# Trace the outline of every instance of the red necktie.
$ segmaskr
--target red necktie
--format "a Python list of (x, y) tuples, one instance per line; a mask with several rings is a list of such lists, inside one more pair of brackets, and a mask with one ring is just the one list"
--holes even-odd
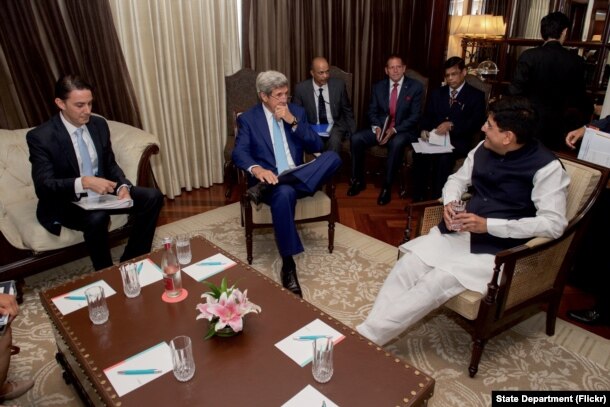
[(391, 118), (389, 128), (393, 128), (395, 124), (395, 118), (397, 101), (398, 89), (398, 82), (393, 83), (393, 88), (391, 92), (389, 106), (389, 110)]

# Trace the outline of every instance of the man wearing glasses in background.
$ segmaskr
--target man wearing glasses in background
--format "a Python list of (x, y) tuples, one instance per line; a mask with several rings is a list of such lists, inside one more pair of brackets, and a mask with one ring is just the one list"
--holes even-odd
[(292, 257), (304, 250), (296, 229), (294, 218), (297, 199), (313, 195), (335, 172), (339, 168), (341, 161), (338, 155), (331, 151), (324, 152), (308, 165), (296, 168), (303, 163), (304, 153), (317, 153), (323, 149), (323, 144), (318, 135), (309, 125), (303, 108), (289, 102), (288, 81), (285, 75), (276, 71), (266, 71), (259, 74), (256, 81), (257, 92), (261, 102), (239, 116), (237, 120), (238, 128), (232, 159), (237, 166), (250, 174), (248, 195), (255, 204), (263, 202), (270, 206), (277, 245), (283, 261), (281, 272), (282, 285), (298, 296), (302, 295), (296, 272), (296, 265)]
[(330, 77), (330, 69), (327, 60), (322, 57), (317, 57), (312, 60), (310, 72), (312, 78), (299, 83), (295, 88), (293, 102), (305, 108), (309, 124), (327, 124), (331, 126), (328, 136), (323, 138), (326, 149), (340, 154), (342, 138), (354, 133), (356, 127), (351, 104), (347, 92), (345, 83), (341, 79)]

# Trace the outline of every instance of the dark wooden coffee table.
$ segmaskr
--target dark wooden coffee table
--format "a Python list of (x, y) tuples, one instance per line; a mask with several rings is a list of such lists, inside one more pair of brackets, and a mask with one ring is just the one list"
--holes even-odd
[[(92, 405), (131, 406), (157, 405), (256, 406), (280, 406), (309, 384), (316, 388), (340, 406), (383, 406), (424, 405), (433, 393), (435, 380), (372, 344), (345, 325), (287, 291), (273, 281), (201, 237), (192, 239), (193, 259), (199, 260), (220, 252), (236, 261), (236, 266), (209, 279), (216, 284), (224, 277), (242, 289), (248, 289), (249, 299), (262, 307), (262, 313), (246, 315), (244, 331), (233, 337), (204, 340), (208, 322), (196, 319), (196, 307), (207, 287), (183, 273), (183, 285), (189, 292), (188, 298), (179, 303), (169, 304), (162, 301), (163, 285), (161, 281), (144, 287), (140, 296), (134, 299), (124, 297), (118, 267), (112, 267), (44, 291), (39, 295), (58, 333), (58, 358), (64, 366), (65, 376), (69, 376), (81, 391), (85, 402)], [(119, 398), (103, 372), (106, 368), (162, 341), (168, 342), (177, 335), (191, 336), (197, 371), (193, 379), (186, 383), (180, 383), (169, 373)], [(335, 347), (334, 374), (330, 382), (321, 385), (313, 380), (310, 365), (301, 368), (273, 345), (316, 318), (321, 319), (347, 337)], [(86, 307), (63, 317), (50, 299), (100, 279), (104, 280), (118, 292), (107, 299), (110, 315), (109, 322), (97, 327), (90, 322)], [(159, 265), (162, 253), (154, 251), (149, 257)]]

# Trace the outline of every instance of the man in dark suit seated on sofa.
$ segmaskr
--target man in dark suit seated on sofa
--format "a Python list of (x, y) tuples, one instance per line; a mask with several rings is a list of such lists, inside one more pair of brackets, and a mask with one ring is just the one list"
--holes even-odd
[[(54, 235), (60, 236), (62, 226), (82, 232), (95, 270), (113, 266), (107, 234), (111, 213), (129, 213), (136, 219), (129, 240), (120, 261), (126, 261), (150, 251), (158, 217), (163, 203), (163, 195), (156, 189), (133, 186), (117, 163), (112, 149), (108, 125), (104, 119), (91, 114), (93, 99), (93, 87), (78, 76), (68, 75), (59, 79), (55, 88), (55, 103), (61, 111), (48, 121), (27, 133), (27, 138), (32, 166), (32, 177), (38, 198), (37, 217), (42, 226)], [(133, 207), (121, 210), (85, 210), (73, 204), (86, 195), (97, 195), (112, 194), (133, 200)]]
[[(365, 187), (364, 177), (365, 171), (365, 154), (366, 148), (376, 145), (386, 145), (388, 150), (385, 176), (377, 203), (384, 206), (391, 201), (391, 189), (394, 176), (403, 161), (405, 148), (409, 144), (417, 140), (417, 126), (420, 115), (422, 99), (424, 92), (423, 85), (418, 81), (405, 76), (406, 65), (400, 56), (392, 55), (387, 60), (385, 72), (388, 77), (374, 84), (371, 97), (368, 113), (370, 128), (361, 130), (352, 136), (351, 143), (352, 165), (352, 183), (346, 195), (351, 196), (358, 195)], [(387, 119), (386, 131), (382, 132)]]
[(249, 195), (254, 203), (264, 202), (270, 206), (277, 245), (283, 261), (281, 272), (282, 285), (297, 295), (302, 296), (293, 256), (304, 251), (295, 225), (294, 216), (297, 199), (313, 195), (321, 185), (327, 181), (340, 166), (341, 161), (337, 153), (330, 151), (324, 152), (308, 165), (294, 169), (303, 163), (304, 153), (315, 153), (322, 150), (323, 143), (307, 122), (307, 118), (304, 109), (294, 104), (289, 103), (288, 81), (285, 75), (276, 71), (266, 71), (259, 74), (256, 81), (256, 87), (261, 102), (238, 117), (238, 131), (232, 158), (236, 166), (249, 173)]
[(467, 72), (463, 58), (458, 57), (451, 57), (444, 64), (446, 85), (434, 90), (427, 99), (426, 108), (420, 124), (421, 129), (441, 135), (449, 134), (450, 141), (454, 148), (453, 152), (438, 154), (415, 154), (413, 173), (414, 191), (413, 195), (414, 201), (426, 199), (435, 199), (441, 196), (442, 189), (448, 177), (452, 173), (457, 159), (465, 157), (473, 146), (474, 136), (479, 133), (486, 118), (485, 103), (485, 96), (483, 92), (468, 84), (465, 80)]
[(346, 85), (341, 79), (330, 77), (329, 65), (326, 59), (322, 57), (317, 57), (312, 60), (310, 73), (313, 77), (296, 85), (292, 102), (305, 108), (307, 114), (308, 122), (312, 124), (328, 124), (332, 126), (328, 136), (323, 138), (326, 149), (340, 153), (342, 140), (347, 136), (355, 132), (356, 127), (351, 104), (346, 89)]

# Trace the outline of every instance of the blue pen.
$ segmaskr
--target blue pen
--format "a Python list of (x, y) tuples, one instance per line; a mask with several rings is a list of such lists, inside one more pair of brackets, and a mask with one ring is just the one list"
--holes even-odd
[(158, 374), (162, 373), (162, 371), (158, 369), (134, 369), (132, 370), (122, 370), (117, 372), (118, 374), (127, 375), (133, 375), (152, 374)]
[(198, 263), (198, 265), (205, 266), (215, 266), (222, 265), (225, 263), (218, 261), (206, 261)]
[(86, 299), (86, 297), (84, 296), (65, 296), (64, 299), (70, 300), (81, 301), (85, 301)]
[(139, 263), (137, 267), (137, 272), (139, 275), (143, 267), (144, 262), (143, 261)]
[(322, 338), (331, 338), (331, 336), (327, 335), (307, 335), (303, 336), (296, 336), (292, 338), (295, 340), (302, 340), (300, 341), (309, 340), (314, 340)]

